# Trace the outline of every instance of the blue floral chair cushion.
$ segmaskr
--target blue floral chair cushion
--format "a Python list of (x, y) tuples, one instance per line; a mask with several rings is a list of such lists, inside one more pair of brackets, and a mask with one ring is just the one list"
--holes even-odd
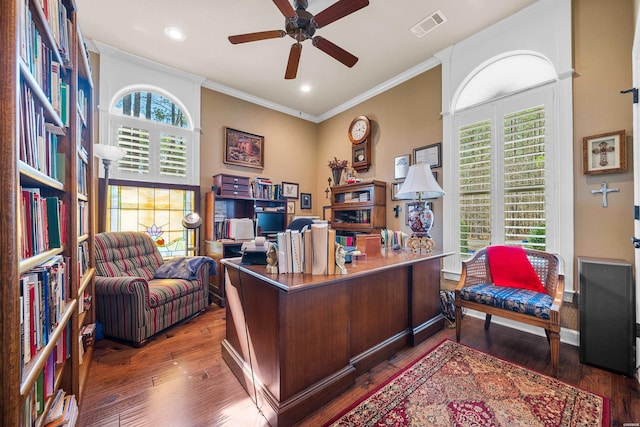
[(550, 319), (550, 309), (553, 302), (553, 298), (546, 294), (524, 289), (512, 288), (483, 283), (465, 287), (460, 290), (460, 298), (469, 301), (488, 305), (545, 319)]

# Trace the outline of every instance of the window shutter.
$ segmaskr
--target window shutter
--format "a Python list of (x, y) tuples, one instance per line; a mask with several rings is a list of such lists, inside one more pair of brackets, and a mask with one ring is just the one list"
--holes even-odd
[(460, 147), (459, 152), (460, 234), (459, 250), (461, 255), (470, 255), (477, 250), (490, 244), (491, 228), (491, 151), (492, 125), (489, 119), (460, 127), (459, 132)]
[(162, 133), (160, 140), (160, 174), (169, 176), (186, 177), (187, 175), (187, 143), (186, 138), (165, 133)]
[(510, 244), (515, 244), (545, 251), (546, 232), (545, 222), (546, 218), (545, 185), (545, 106), (539, 106), (534, 108), (508, 114), (504, 118), (504, 223), (505, 243)]
[(126, 150), (127, 154), (118, 162), (118, 170), (121, 171), (149, 174), (150, 154), (150, 134), (149, 130), (126, 126), (119, 126), (118, 131), (118, 146)]

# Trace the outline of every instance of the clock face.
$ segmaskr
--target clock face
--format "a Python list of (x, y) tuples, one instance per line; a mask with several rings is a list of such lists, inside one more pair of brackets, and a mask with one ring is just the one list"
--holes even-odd
[(367, 126), (366, 122), (363, 120), (357, 120), (352, 127), (352, 131), (351, 132), (354, 139), (358, 140), (362, 139), (365, 135), (366, 134)]
[(355, 161), (359, 162), (363, 162), (365, 159), (365, 154), (364, 149), (360, 149), (355, 152)]
[(349, 138), (353, 144), (357, 144), (361, 142), (369, 136), (370, 130), (370, 123), (368, 119), (364, 116), (359, 116), (354, 119), (349, 128)]

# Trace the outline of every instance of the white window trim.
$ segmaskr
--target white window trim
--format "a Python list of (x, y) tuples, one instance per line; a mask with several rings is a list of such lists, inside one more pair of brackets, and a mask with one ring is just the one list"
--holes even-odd
[[(565, 288), (568, 298), (574, 291), (574, 268), (573, 145), (572, 65), (571, 34), (571, 0), (541, 0), (530, 7), (454, 46), (449, 47), (436, 55), (442, 62), (443, 157), (443, 170), (454, 165), (455, 159), (452, 142), (455, 135), (453, 106), (458, 92), (463, 86), (464, 80), (489, 59), (498, 57), (508, 52), (527, 51), (536, 52), (550, 61), (557, 73), (557, 79), (554, 83), (553, 117), (549, 117), (555, 124), (553, 132), (549, 137), (555, 144), (547, 160), (553, 176), (549, 176), (547, 185), (554, 185), (558, 196), (555, 209), (549, 209), (547, 223), (557, 227), (559, 237), (547, 250), (557, 253), (564, 262)], [(453, 237), (458, 226), (452, 216), (455, 200), (456, 178), (453, 173), (444, 173), (444, 188), (448, 193), (443, 202), (443, 251), (454, 251), (456, 247)], [(443, 264), (445, 278), (458, 281), (461, 265), (451, 257), (446, 257)]]

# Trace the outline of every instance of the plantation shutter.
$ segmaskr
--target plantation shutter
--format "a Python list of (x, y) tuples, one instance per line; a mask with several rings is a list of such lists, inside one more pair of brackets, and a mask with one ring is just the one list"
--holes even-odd
[(160, 174), (170, 176), (185, 177), (187, 174), (187, 143), (186, 138), (165, 133), (162, 133), (160, 140)]
[(145, 129), (127, 126), (119, 126), (118, 131), (118, 146), (126, 150), (127, 154), (118, 162), (118, 171), (135, 172), (145, 174), (149, 174), (150, 158), (150, 134), (149, 130)]
[(477, 250), (490, 244), (491, 234), (491, 154), (492, 124), (490, 119), (459, 127), (459, 183), (460, 235), (459, 250), (461, 255), (470, 255)]
[(546, 207), (545, 198), (545, 106), (540, 106), (504, 115), (504, 227), (505, 243), (518, 245), (536, 249), (545, 250), (546, 245), (545, 218)]

